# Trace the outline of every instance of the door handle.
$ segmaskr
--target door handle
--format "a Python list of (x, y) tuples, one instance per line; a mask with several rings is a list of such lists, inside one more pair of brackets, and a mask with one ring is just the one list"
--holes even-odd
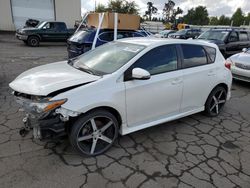
[(178, 78), (174, 79), (171, 83), (172, 85), (176, 85), (182, 83), (182, 79), (181, 78)]

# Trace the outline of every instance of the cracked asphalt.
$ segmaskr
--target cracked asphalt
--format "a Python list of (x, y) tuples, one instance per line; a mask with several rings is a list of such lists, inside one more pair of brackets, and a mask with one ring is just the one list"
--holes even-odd
[(19, 108), (13, 99), (8, 84), (18, 75), (29, 68), (47, 63), (64, 60), (67, 56), (65, 43), (43, 44), (37, 48), (26, 47), (21, 41), (16, 40), (13, 34), (0, 34), (0, 187), (16, 187), (20, 188), (35, 187), (51, 187), (55, 188), (81, 187), (85, 188), (106, 187), (120, 188), (125, 187), (131, 188), (136, 187), (146, 188), (171, 187), (202, 187), (206, 188), (215, 187), (225, 188), (236, 187), (250, 188), (250, 84), (234, 81), (232, 89), (232, 98), (226, 105), (222, 114), (215, 118), (209, 118), (200, 113), (175, 121), (150, 128), (119, 138), (114, 147), (103, 155), (96, 157), (81, 157), (71, 149), (68, 139), (48, 142), (33, 140), (30, 134), (24, 138), (20, 137), (18, 132), (22, 125), (23, 112)]

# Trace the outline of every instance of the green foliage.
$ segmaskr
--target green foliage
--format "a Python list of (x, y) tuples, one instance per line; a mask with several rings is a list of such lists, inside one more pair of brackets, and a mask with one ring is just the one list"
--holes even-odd
[(204, 6), (198, 6), (198, 7), (190, 9), (187, 14), (183, 17), (185, 23), (195, 25), (208, 25), (209, 21), (208, 12), (206, 7)]
[(175, 3), (173, 1), (169, 0), (167, 4), (166, 2), (164, 5), (163, 12), (163, 16), (165, 20), (166, 24), (168, 22), (172, 22), (172, 23), (176, 22), (176, 16), (183, 13), (183, 10), (179, 7), (178, 6), (176, 10), (174, 7), (175, 7)]
[(226, 15), (222, 15), (222, 17), (221, 15), (218, 21), (218, 25), (225, 25), (230, 26), (231, 24), (231, 19), (230, 18), (225, 16)]
[(152, 15), (156, 14), (158, 11), (158, 9), (154, 6), (152, 2), (148, 2), (147, 5), (147, 11), (145, 11), (145, 15), (144, 16), (148, 17), (151, 22), (152, 18), (151, 20), (152, 16)]
[(250, 25), (250, 14), (249, 12), (245, 18), (245, 21), (246, 25)]
[(209, 25), (218, 25), (219, 21), (217, 17), (216, 16), (214, 17), (210, 17)]
[(106, 8), (103, 4), (98, 4), (97, 9), (96, 7), (96, 12), (115, 12), (120, 13), (137, 14), (137, 15), (139, 14), (138, 9), (139, 11), (138, 6), (135, 2), (136, 1), (120, 0), (110, 0)]
[(231, 20), (233, 21), (233, 25), (236, 26), (238, 26), (243, 25), (245, 18), (243, 13), (241, 9), (242, 8), (238, 8), (234, 14), (232, 16)]
[(106, 7), (102, 4), (98, 4), (96, 8), (95, 12), (106, 12), (107, 11)]

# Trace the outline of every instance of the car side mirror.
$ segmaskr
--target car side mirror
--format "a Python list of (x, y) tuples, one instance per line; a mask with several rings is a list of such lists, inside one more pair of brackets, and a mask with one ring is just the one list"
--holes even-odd
[(243, 52), (245, 53), (249, 50), (247, 48), (243, 48), (242, 51)]
[(150, 74), (147, 70), (140, 68), (134, 68), (132, 71), (132, 77), (133, 79), (144, 80), (150, 79), (151, 75)]
[(44, 30), (46, 30), (47, 29), (45, 25), (44, 27), (41, 28)]

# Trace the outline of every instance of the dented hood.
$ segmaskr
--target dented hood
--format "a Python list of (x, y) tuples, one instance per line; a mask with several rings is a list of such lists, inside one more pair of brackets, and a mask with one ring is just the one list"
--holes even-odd
[(14, 90), (23, 93), (32, 95), (45, 96), (55, 91), (69, 87), (86, 83), (92, 82), (98, 80), (101, 76), (92, 75), (77, 69), (68, 64), (66, 60), (62, 62), (58, 62), (36, 67), (24, 72), (20, 75), (13, 81), (8, 85)]

